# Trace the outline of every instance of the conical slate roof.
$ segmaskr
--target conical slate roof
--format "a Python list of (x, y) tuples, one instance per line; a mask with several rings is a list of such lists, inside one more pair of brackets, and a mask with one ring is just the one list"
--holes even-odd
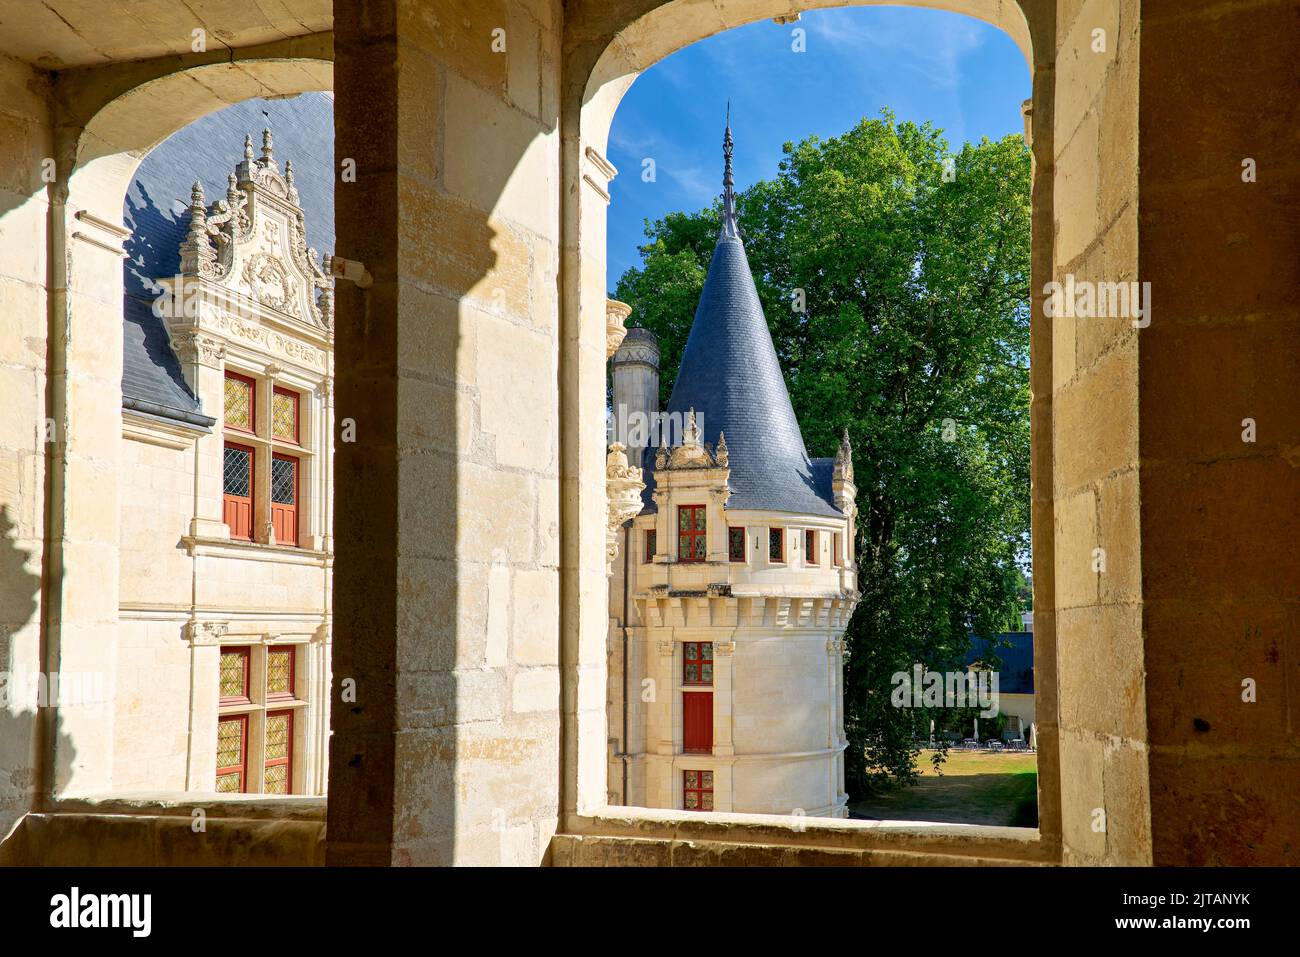
[(667, 409), (684, 417), (694, 408), (704, 441), (716, 444), (724, 432), (729, 455), (731, 496), (725, 507), (732, 509), (759, 509), (838, 517), (830, 491), (830, 460), (810, 461), (790, 399), (736, 223), (731, 163), (732, 141), (729, 122), (724, 139), (724, 199), (721, 229)]

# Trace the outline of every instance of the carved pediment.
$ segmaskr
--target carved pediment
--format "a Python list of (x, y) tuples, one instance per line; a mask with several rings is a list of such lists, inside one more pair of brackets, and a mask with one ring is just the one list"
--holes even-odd
[(265, 130), (261, 158), (254, 158), (252, 139), (246, 136), (243, 159), (228, 178), (227, 195), (208, 206), (200, 183), (194, 184), (190, 208), (190, 225), (181, 248), (181, 274), (220, 283), (238, 296), (313, 326), (333, 329), (333, 279), (329, 273), (329, 255), (319, 259), (315, 250), (307, 247), (305, 223), (290, 161), (286, 161), (283, 172), (274, 157), (271, 132)]

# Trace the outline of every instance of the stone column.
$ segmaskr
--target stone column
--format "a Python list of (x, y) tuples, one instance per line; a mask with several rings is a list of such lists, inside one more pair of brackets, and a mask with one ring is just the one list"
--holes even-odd
[[(340, 281), (336, 305), (337, 416), (355, 420), (356, 442), (337, 444), (335, 463), (335, 620), (327, 859), (330, 864), (538, 864), (557, 826), (560, 771), (561, 469), (558, 273), (559, 238), (558, 101), (560, 8), (557, 2), (418, 5), (381, 1), (338, 5), (335, 16), (336, 161), (355, 167), (355, 182), (340, 181), (335, 195), (339, 256), (364, 263), (375, 280), (366, 291)], [(565, 415), (592, 433), (595, 461), (565, 464), (565, 502), (595, 516), (563, 562), (572, 582), (565, 619), (599, 647), (600, 694), (562, 704), (603, 712), (605, 496), (603, 461), (604, 310), (580, 331), (589, 358), (564, 383), (574, 407)], [(599, 803), (605, 802), (603, 747), (597, 742), (591, 776)]]

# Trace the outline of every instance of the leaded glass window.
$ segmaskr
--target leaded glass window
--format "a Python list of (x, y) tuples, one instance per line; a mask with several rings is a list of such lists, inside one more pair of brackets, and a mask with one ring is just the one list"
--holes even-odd
[(247, 729), (247, 715), (239, 715), (219, 719), (218, 725), (216, 790), (221, 793), (238, 793), (245, 790)]
[(286, 794), (290, 792), (291, 776), (293, 723), (292, 711), (268, 712), (265, 723), (265, 736), (263, 792), (273, 794)]
[(248, 700), (249, 676), (249, 648), (222, 648), (220, 655), (219, 673), (220, 697), (224, 700)]
[(273, 394), (272, 401), (272, 434), (276, 438), (291, 442), (298, 443), (298, 414), (299, 394), (276, 388)]
[(707, 555), (707, 538), (705, 505), (680, 506), (678, 510), (678, 560), (682, 562), (695, 562), (704, 561)]
[(292, 698), (294, 694), (294, 664), (293, 660), (295, 652), (293, 648), (284, 648), (280, 649), (269, 649), (267, 656), (267, 697), (285, 697)]
[(253, 380), (227, 372), (224, 384), (224, 422), (226, 427), (248, 432), (254, 431), (254, 385)]
[(729, 560), (733, 562), (744, 562), (746, 557), (746, 544), (745, 529), (741, 527), (728, 527), (728, 546)]
[(272, 462), (271, 489), (271, 502), (278, 504), (296, 504), (297, 487), (296, 476), (297, 461), (291, 458), (275, 457)]
[(771, 528), (769, 531), (769, 561), (773, 563), (784, 563), (785, 559), (784, 528)]
[(689, 770), (683, 772), (684, 778), (684, 809), (691, 810), (710, 811), (714, 810), (713, 797), (713, 771), (693, 771)]
[(241, 446), (228, 445), (224, 446), (223, 468), (223, 494), (245, 497), (251, 496), (252, 476), (252, 451)]
[(713, 685), (713, 642), (684, 642), (683, 647), (683, 684), (696, 684)]

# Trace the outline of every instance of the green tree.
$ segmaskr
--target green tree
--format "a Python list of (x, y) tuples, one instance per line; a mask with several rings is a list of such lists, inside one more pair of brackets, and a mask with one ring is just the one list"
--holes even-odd
[[(857, 561), (862, 599), (849, 627), (846, 678), (847, 769), (851, 794), (914, 780), (917, 736), (928, 733), (930, 713), (891, 706), (892, 675), (919, 662), (938, 670), (957, 666), (968, 650), (970, 632), (992, 634), (1014, 614), (1029, 544), (1029, 398), (1028, 373), (1030, 158), (1021, 136), (964, 145), (956, 154), (933, 126), (902, 122), (886, 110), (836, 138), (787, 143), (777, 176), (754, 185), (738, 197), (739, 220), (762, 303), (811, 456), (833, 455), (845, 426), (853, 443), (858, 495)], [(720, 205), (709, 210), (668, 215), (647, 226), (641, 265), (620, 277), (615, 296), (633, 305), (633, 316), (661, 339), (664, 400), (671, 389), (716, 239)]]

